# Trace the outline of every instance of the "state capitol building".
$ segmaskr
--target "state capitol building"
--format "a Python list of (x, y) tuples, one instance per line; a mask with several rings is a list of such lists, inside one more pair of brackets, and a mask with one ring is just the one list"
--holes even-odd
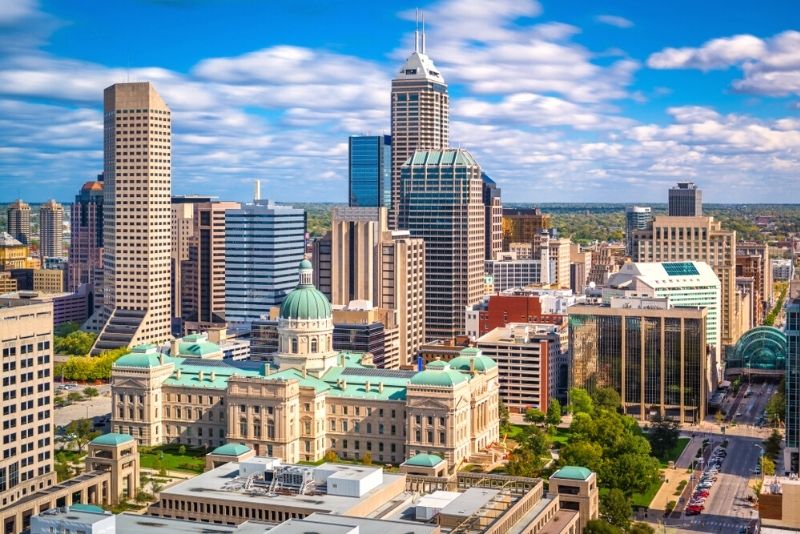
[(369, 354), (338, 352), (332, 349), (333, 322), (330, 302), (312, 283), (312, 266), (306, 259), (300, 263), (300, 284), (284, 299), (279, 316), (279, 351), (273, 363), (216, 359), (219, 348), (204, 340), (172, 344), (171, 355), (161, 354), (156, 346), (138, 346), (115, 362), (112, 372), (112, 432), (132, 434), (142, 446), (173, 443), (212, 448), (228, 443), (246, 444), (261, 456), (277, 456), (290, 463), (322, 460), (328, 449), (345, 459), (362, 459), (368, 452), (375, 462), (398, 464), (419, 453), (435, 454), (446, 460), (452, 470), (499, 439), (498, 392), (498, 369), (496, 363), (474, 348), (466, 348), (450, 362), (432, 361), (421, 372), (374, 368)]

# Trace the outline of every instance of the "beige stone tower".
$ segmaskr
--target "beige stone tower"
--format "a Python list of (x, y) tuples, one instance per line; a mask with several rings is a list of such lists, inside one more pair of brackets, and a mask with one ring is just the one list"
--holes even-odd
[(109, 500), (112, 505), (135, 498), (139, 481), (140, 461), (137, 444), (133, 437), (127, 434), (109, 433), (97, 437), (89, 443), (86, 461), (86, 471), (111, 471), (109, 494)]
[(448, 88), (441, 74), (426, 53), (425, 34), (423, 30), (420, 40), (418, 31), (415, 35), (415, 50), (408, 58), (392, 81), (391, 96), (392, 172), (392, 194), (389, 224), (392, 229), (399, 228), (398, 223), (400, 200), (401, 167), (416, 150), (429, 149), (445, 149), (449, 143), (449, 103)]
[(97, 328), (100, 332), (92, 353), (116, 347), (163, 342), (171, 337), (170, 273), (171, 249), (171, 126), (170, 109), (149, 82), (115, 84), (105, 89), (104, 96), (104, 265), (103, 309), (92, 318), (87, 326)]
[(31, 210), (30, 205), (19, 199), (10, 205), (7, 211), (7, 225), (8, 233), (23, 244), (29, 246), (31, 241)]
[(39, 223), (40, 231), (40, 257), (60, 257), (64, 256), (63, 235), (64, 210), (62, 205), (51, 199), (40, 207)]

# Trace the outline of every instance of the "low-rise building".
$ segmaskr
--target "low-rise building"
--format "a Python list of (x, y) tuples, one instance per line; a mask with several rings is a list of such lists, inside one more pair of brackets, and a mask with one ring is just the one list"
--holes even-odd
[(779, 281), (788, 281), (794, 278), (795, 269), (793, 260), (789, 259), (772, 259), (772, 275), (774, 280)]
[(486, 334), (495, 328), (503, 327), (510, 323), (541, 323), (560, 324), (565, 321), (568, 307), (578, 302), (578, 298), (569, 290), (522, 288), (515, 288), (499, 294), (485, 296), (482, 301), (466, 310), (466, 333), (469, 338), (475, 339)]

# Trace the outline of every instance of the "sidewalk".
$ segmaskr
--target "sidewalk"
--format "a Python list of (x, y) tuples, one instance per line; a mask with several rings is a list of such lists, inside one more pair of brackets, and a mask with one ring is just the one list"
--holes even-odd
[(662, 475), (665, 479), (665, 481), (653, 499), (648, 509), (648, 518), (652, 520), (663, 520), (667, 503), (671, 501), (678, 502), (680, 496), (675, 494), (681, 481), (686, 479), (687, 485), (691, 475), (686, 468), (676, 468), (672, 469), (667, 468), (661, 471)]

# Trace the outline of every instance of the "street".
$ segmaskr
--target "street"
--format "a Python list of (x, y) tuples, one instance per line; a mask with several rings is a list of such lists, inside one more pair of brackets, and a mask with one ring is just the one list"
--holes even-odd
[[(76, 402), (68, 406), (54, 409), (54, 423), (56, 427), (65, 426), (74, 420), (85, 418), (91, 418), (104, 415), (110, 415), (111, 407), (110, 387), (106, 385), (96, 387), (101, 394), (94, 398)], [(80, 387), (77, 391), (82, 393), (84, 387)]]

